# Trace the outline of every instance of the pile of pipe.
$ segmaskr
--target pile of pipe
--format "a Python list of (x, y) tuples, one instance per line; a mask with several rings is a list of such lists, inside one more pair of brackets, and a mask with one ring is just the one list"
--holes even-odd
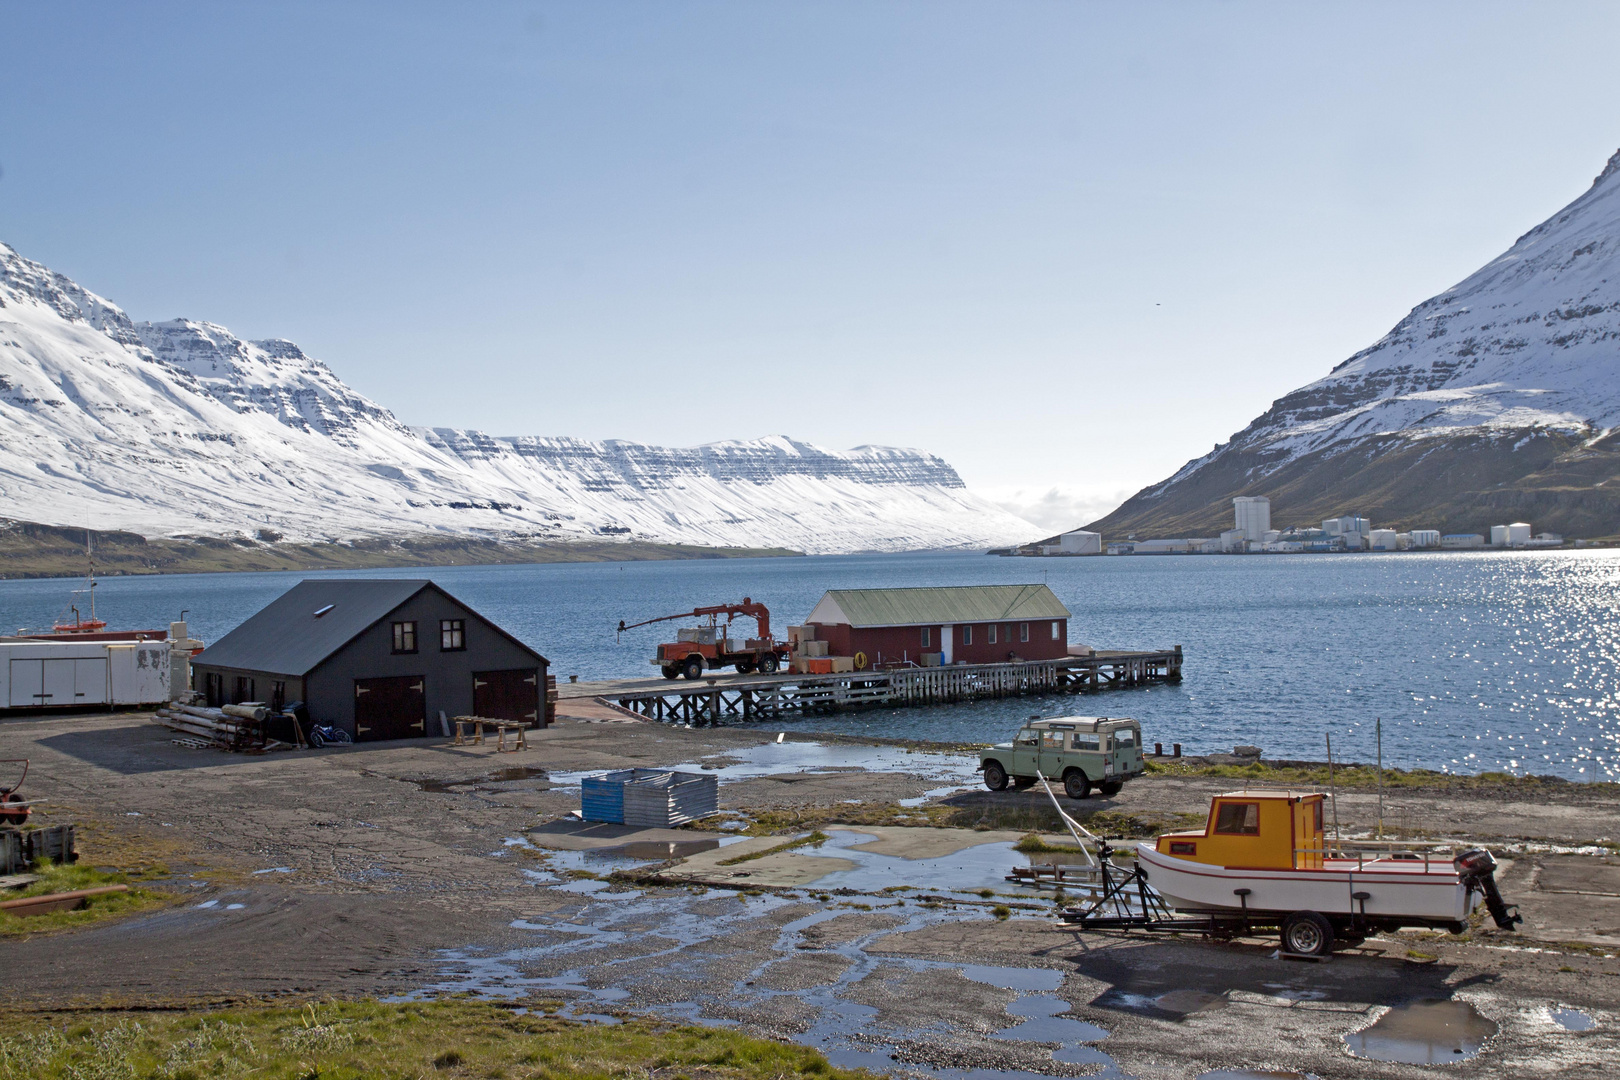
[(198, 707), (173, 702), (154, 713), (157, 721), (170, 729), (205, 741), (217, 748), (233, 751), (291, 749), (291, 744), (267, 738), (263, 727), (270, 714), (269, 708), (253, 705), (226, 705), (219, 708)]

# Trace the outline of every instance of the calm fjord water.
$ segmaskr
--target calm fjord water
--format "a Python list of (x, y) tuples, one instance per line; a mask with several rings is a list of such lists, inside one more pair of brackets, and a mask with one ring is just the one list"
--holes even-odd
[[(1467, 772), (1553, 773), (1573, 779), (1620, 776), (1620, 553), (1578, 552), (1022, 559), (936, 554), (710, 561), (467, 567), (334, 573), (266, 573), (107, 578), (97, 590), (97, 611), (115, 627), (164, 626), (185, 608), (194, 633), (212, 642), (297, 581), (316, 576), (430, 577), (549, 657), (561, 680), (651, 675), (646, 657), (675, 623), (635, 630), (615, 641), (615, 625), (747, 595), (770, 605), (776, 632), (802, 619), (827, 588), (1044, 582), (1073, 610), (1072, 639), (1102, 648), (1185, 646), (1185, 679), (1179, 686), (1117, 692), (1089, 698), (997, 701), (926, 710), (885, 711), (797, 722), (796, 728), (983, 742), (1005, 738), (1027, 714), (1070, 711), (1138, 716), (1148, 742), (1181, 742), (1190, 753), (1258, 743), (1270, 757), (1323, 757), (1323, 733), (1332, 733), (1337, 757), (1371, 761), (1374, 717), (1383, 717), (1385, 761)], [(74, 584), (61, 580), (0, 581), (0, 627), (43, 626), (61, 611)]]

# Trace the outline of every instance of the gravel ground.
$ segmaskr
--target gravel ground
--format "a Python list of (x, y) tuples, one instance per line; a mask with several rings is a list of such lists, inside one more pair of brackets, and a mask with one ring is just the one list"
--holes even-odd
[[(5, 940), (0, 1002), (13, 1009), (468, 990), (570, 1002), (573, 1013), (628, 1010), (731, 1023), (824, 1047), (837, 1060), (902, 1073), (970, 1069), (1070, 1077), (1112, 1068), (1139, 1077), (1182, 1078), (1239, 1066), (1347, 1077), (1434, 1076), (1436, 1068), (1351, 1057), (1344, 1039), (1398, 1005), (1427, 998), (1466, 1002), (1498, 1030), (1478, 1054), (1445, 1066), (1444, 1075), (1596, 1077), (1620, 1074), (1620, 864), (1602, 841), (1620, 837), (1620, 800), (1609, 787), (1402, 789), (1385, 799), (1387, 825), (1487, 841), (1513, 859), (1502, 886), (1528, 917), (1523, 934), (1478, 933), (1469, 943), (1399, 934), (1319, 965), (1272, 959), (1275, 942), (1172, 940), (1070, 932), (1045, 915), (995, 919), (984, 905), (930, 905), (894, 896), (818, 898), (811, 888), (759, 895), (571, 880), (514, 839), (578, 806), (577, 790), (552, 783), (553, 774), (748, 754), (776, 732), (679, 730), (631, 723), (561, 723), (516, 755), (428, 740), (252, 757), (183, 748), (144, 714), (13, 717), (0, 722), (0, 756), (32, 759), (25, 794), (43, 802), (42, 821), (79, 821), (84, 858), (100, 866), (167, 865), (172, 906), (64, 935)], [(937, 769), (920, 760), (915, 772), (840, 768), (725, 783), (722, 805), (758, 814), (915, 799), (941, 787)], [(1151, 819), (1202, 811), (1232, 781), (1150, 777), (1084, 807)], [(960, 791), (943, 797), (958, 808), (1016, 809), (1030, 794)], [(1346, 828), (1371, 826), (1377, 796), (1356, 790), (1340, 799)], [(1053, 1039), (995, 1038), (1035, 1014), (1062, 1021)], [(1596, 1026), (1570, 1031), (1551, 1018), (1563, 1007), (1581, 1010)]]

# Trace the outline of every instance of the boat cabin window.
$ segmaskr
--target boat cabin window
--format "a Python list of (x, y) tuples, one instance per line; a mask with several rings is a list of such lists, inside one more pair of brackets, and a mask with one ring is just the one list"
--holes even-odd
[(1072, 736), (1071, 747), (1075, 750), (1083, 750), (1096, 751), (1100, 749), (1100, 735), (1093, 733), (1078, 732)]
[(1219, 806), (1215, 829), (1216, 833), (1247, 835), (1259, 835), (1259, 803), (1222, 802)]

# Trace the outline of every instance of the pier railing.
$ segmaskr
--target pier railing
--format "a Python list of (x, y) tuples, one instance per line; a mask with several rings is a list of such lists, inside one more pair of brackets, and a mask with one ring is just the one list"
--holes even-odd
[(888, 707), (922, 706), (991, 698), (1090, 692), (1180, 680), (1183, 654), (1179, 646), (1169, 650), (1138, 652), (1110, 652), (1055, 660), (858, 672), (832, 675), (797, 675), (675, 683), (650, 689), (624, 690), (596, 700), (648, 720), (703, 726), (769, 720), (785, 715), (826, 713)]

